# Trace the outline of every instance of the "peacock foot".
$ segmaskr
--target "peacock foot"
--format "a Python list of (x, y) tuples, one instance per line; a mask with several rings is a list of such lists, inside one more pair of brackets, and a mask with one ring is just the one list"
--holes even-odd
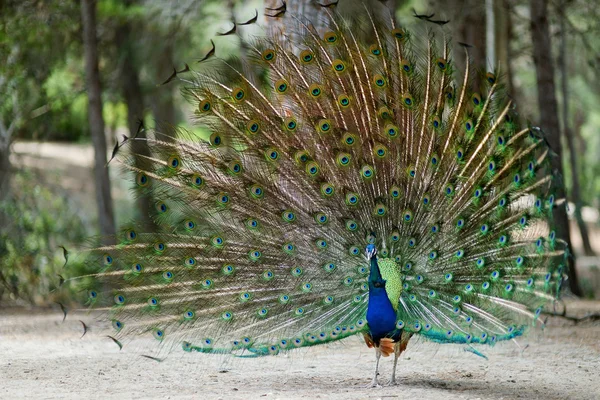
[(397, 379), (393, 378), (384, 386), (395, 386), (399, 384), (396, 380)]
[(371, 383), (363, 387), (365, 388), (369, 388), (384, 387), (380, 384), (376, 378), (374, 379), (373, 379)]

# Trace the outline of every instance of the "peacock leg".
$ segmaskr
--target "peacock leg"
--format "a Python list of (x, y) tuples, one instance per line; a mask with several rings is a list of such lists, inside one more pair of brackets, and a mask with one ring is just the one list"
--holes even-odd
[(396, 370), (398, 359), (401, 354), (403, 350), (402, 346), (401, 346), (400, 342), (399, 342), (395, 344), (394, 355), (394, 362), (392, 374), (391, 379), (388, 385), (397, 385), (397, 383), (395, 377)]
[(381, 355), (381, 352), (379, 348), (376, 348), (376, 367), (374, 377), (371, 383), (365, 387), (371, 388), (374, 387), (379, 387), (378, 378), (377, 380), (378, 375), (378, 371), (379, 363)]

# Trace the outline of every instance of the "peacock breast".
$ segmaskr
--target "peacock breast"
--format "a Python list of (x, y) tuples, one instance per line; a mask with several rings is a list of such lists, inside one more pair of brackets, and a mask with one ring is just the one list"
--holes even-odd
[(395, 312), (397, 310), (402, 289), (402, 281), (400, 267), (395, 261), (394, 259), (388, 258), (378, 259), (379, 268), (383, 279), (386, 281), (385, 287), (386, 293)]

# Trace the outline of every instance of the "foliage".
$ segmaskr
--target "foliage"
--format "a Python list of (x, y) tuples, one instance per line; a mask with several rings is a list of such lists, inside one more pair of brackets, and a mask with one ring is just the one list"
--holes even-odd
[(60, 246), (71, 247), (79, 244), (89, 235), (80, 217), (73, 210), (68, 197), (61, 189), (47, 187), (37, 181), (38, 177), (31, 171), (22, 170), (13, 176), (11, 195), (0, 204), (0, 221), (5, 221), (0, 227), (0, 303), (5, 296), (13, 300), (19, 299), (36, 304), (48, 303), (48, 296), (59, 283), (59, 274), (64, 274), (63, 269), (65, 262)]

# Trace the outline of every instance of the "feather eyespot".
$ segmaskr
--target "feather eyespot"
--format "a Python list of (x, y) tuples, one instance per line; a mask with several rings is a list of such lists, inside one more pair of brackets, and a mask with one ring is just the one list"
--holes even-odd
[(318, 239), (315, 241), (315, 245), (316, 245), (318, 249), (324, 249), (328, 247), (328, 244), (326, 240), (322, 239)]
[(346, 69), (346, 65), (342, 60), (338, 59), (335, 59), (332, 64), (333, 70), (337, 73), (341, 73), (345, 71)]
[(470, 119), (466, 121), (464, 127), (465, 125), (465, 129), (468, 133), (472, 133), (474, 128), (474, 124), (473, 123)]
[(394, 125), (390, 124), (389, 124), (384, 127), (384, 131), (387, 136), (393, 139), (394, 137), (395, 139), (398, 135), (398, 127)]
[(296, 162), (301, 164), (306, 163), (309, 159), (309, 153), (303, 150), (300, 150), (295, 153), (294, 157), (296, 161)]
[(347, 220), (345, 223), (346, 229), (349, 231), (353, 232), (357, 230), (358, 229), (358, 225), (356, 221), (352, 220)]
[(249, 190), (250, 191), (250, 195), (255, 199), (262, 199), (264, 196), (264, 190), (261, 185), (255, 184), (251, 186)]
[(326, 133), (330, 132), (332, 128), (331, 121), (328, 119), (323, 119), (319, 121), (317, 125), (318, 131), (322, 133)]
[(294, 244), (290, 243), (286, 243), (282, 246), (282, 249), (285, 253), (289, 254), (293, 254), (294, 253), (296, 248)]
[(164, 202), (160, 201), (155, 204), (155, 208), (158, 213), (165, 213), (168, 209), (167, 205)]
[(184, 225), (185, 229), (189, 231), (193, 231), (196, 227), (196, 223), (192, 220), (188, 219), (189, 220), (184, 221)]
[(314, 61), (314, 54), (309, 50), (303, 50), (300, 54), (300, 56), (299, 56), (302, 63), (307, 64), (308, 64)]
[(324, 41), (330, 44), (334, 44), (337, 42), (338, 38), (338, 36), (335, 32), (329, 31), (324, 34)]
[(198, 108), (201, 113), (205, 113), (210, 111), (212, 107), (212, 105), (210, 101), (205, 99), (200, 102)]
[(258, 228), (259, 224), (257, 220), (252, 218), (248, 219), (245, 222), (246, 227), (253, 230)]
[(271, 62), (275, 60), (276, 56), (276, 54), (274, 50), (272, 49), (265, 49), (261, 54), (261, 56), (264, 61)]
[(373, 82), (377, 87), (381, 88), (385, 87), (387, 83), (385, 78), (381, 75), (380, 74), (376, 74), (373, 78)]
[(223, 207), (228, 205), (230, 203), (230, 199), (228, 194), (222, 192), (217, 195), (217, 199), (216, 200), (218, 205), (223, 206)]
[(292, 117), (289, 117), (284, 120), (284, 126), (287, 131), (291, 132), (295, 132), (298, 126), (296, 119)]
[(314, 161), (311, 161), (306, 164), (306, 169), (305, 167), (306, 172), (309, 176), (314, 177), (318, 175), (320, 171), (320, 168), (318, 164)]
[(370, 54), (374, 55), (375, 56), (380, 56), (382, 53), (381, 48), (376, 44), (374, 44), (370, 46), (369, 49)]
[(181, 162), (181, 161), (179, 157), (175, 156), (170, 156), (167, 162), (167, 166), (170, 168), (175, 170), (180, 168)]
[(233, 265), (227, 264), (222, 267), (222, 273), (225, 275), (230, 275), (234, 273), (235, 271), (235, 269)]
[(212, 146), (215, 147), (219, 147), (223, 144), (223, 140), (222, 136), (218, 133), (214, 132), (216, 133), (211, 134), (209, 141)]
[(342, 108), (346, 108), (350, 106), (350, 99), (347, 95), (343, 94), (342, 94), (338, 96), (338, 103)]
[(269, 281), (274, 278), (274, 275), (272, 271), (268, 270), (264, 272), (263, 272), (262, 276), (264, 281)]
[(356, 142), (356, 135), (348, 132), (343, 135), (342, 140), (343, 143), (348, 146), (353, 146)]
[(363, 165), (360, 172), (362, 177), (365, 179), (371, 179), (375, 174), (374, 168), (368, 165)]
[(136, 181), (137, 185), (141, 187), (145, 187), (149, 185), (150, 180), (146, 174), (142, 172), (139, 172), (136, 177)]
[(286, 222), (294, 222), (296, 219), (296, 215), (290, 210), (284, 210), (281, 215), (283, 220)]
[(435, 63), (436, 63), (437, 67), (442, 71), (446, 71), (447, 67), (447, 61), (443, 58), (438, 58)]
[(232, 90), (232, 97), (237, 101), (241, 101), (245, 99), (246, 95), (246, 94), (243, 88), (239, 87), (237, 87)]
[(322, 93), (322, 88), (319, 84), (315, 83), (314, 83), (309, 86), (309, 93), (311, 97), (316, 98), (320, 97)]
[(163, 330), (157, 329), (153, 331), (153, 335), (156, 339), (160, 341), (164, 339), (165, 334)]
[(373, 151), (376, 157), (380, 158), (384, 158), (386, 157), (388, 152), (387, 148), (383, 145), (381, 144), (377, 144), (379, 145), (374, 146)]
[(224, 245), (224, 239), (220, 236), (213, 236), (211, 239), (211, 245), (216, 248), (222, 248)]
[(401, 69), (404, 73), (409, 74), (412, 72), (412, 67), (409, 61), (404, 59), (400, 61), (400, 67)]
[(114, 296), (114, 300), (117, 305), (123, 305), (125, 302), (125, 297), (123, 295), (119, 294), (118, 294)]
[(343, 167), (348, 166), (350, 163), (351, 159), (351, 155), (347, 153), (339, 153), (336, 158), (337, 164)]
[(321, 185), (321, 192), (323, 196), (329, 197), (333, 195), (334, 193), (334, 186), (329, 183), (324, 183), (322, 184)]
[(243, 168), (239, 160), (234, 160), (230, 162), (229, 162), (227, 166), (227, 172), (231, 175), (236, 176), (240, 174), (243, 170)]
[(164, 271), (162, 275), (163, 279), (168, 282), (172, 281), (174, 278), (174, 274), (170, 271)]
[(273, 161), (278, 161), (280, 156), (279, 157), (279, 152), (274, 148), (267, 148), (264, 153), (267, 160), (268, 161), (275, 162)]
[(166, 248), (166, 246), (164, 243), (160, 242), (155, 242), (152, 247), (156, 253), (160, 254), (163, 253)]
[(196, 259), (192, 257), (190, 257), (185, 259), (184, 264), (188, 267), (193, 267), (196, 263)]
[(380, 204), (376, 204), (373, 211), (374, 215), (379, 217), (384, 216), (386, 215), (387, 209), (384, 204), (378, 203)]
[(255, 134), (259, 132), (260, 130), (260, 125), (258, 121), (254, 120), (251, 120), (247, 122), (246, 127), (246, 131), (251, 134)]
[(394, 37), (399, 40), (402, 41), (406, 40), (407, 36), (408, 36), (406, 31), (404, 29), (400, 28), (394, 28), (391, 33)]
[(103, 259), (103, 263), (105, 266), (109, 266), (113, 264), (113, 257), (108, 254), (104, 254), (102, 258)]
[(257, 315), (262, 318), (266, 317), (268, 313), (268, 310), (266, 308), (262, 308), (257, 311)]
[(431, 200), (431, 196), (430, 198), (429, 194), (425, 193), (422, 198), (422, 203), (425, 207), (426, 206), (430, 205)]
[(240, 294), (239, 298), (241, 302), (246, 302), (250, 300), (252, 296), (250, 293), (246, 292)]
[(191, 184), (197, 188), (203, 186), (204, 182), (203, 178), (201, 176), (197, 175), (193, 175), (191, 179)]
[(383, 106), (378, 109), (378, 116), (383, 119), (390, 120), (388, 119), (393, 119), (393, 114), (388, 107), (384, 106)]
[(257, 261), (261, 258), (262, 254), (259, 250), (251, 250), (248, 254), (250, 260), (253, 261)]
[(288, 89), (288, 85), (287, 81), (283, 79), (280, 79), (275, 82), (275, 88), (277, 92), (281, 94), (285, 93)]

